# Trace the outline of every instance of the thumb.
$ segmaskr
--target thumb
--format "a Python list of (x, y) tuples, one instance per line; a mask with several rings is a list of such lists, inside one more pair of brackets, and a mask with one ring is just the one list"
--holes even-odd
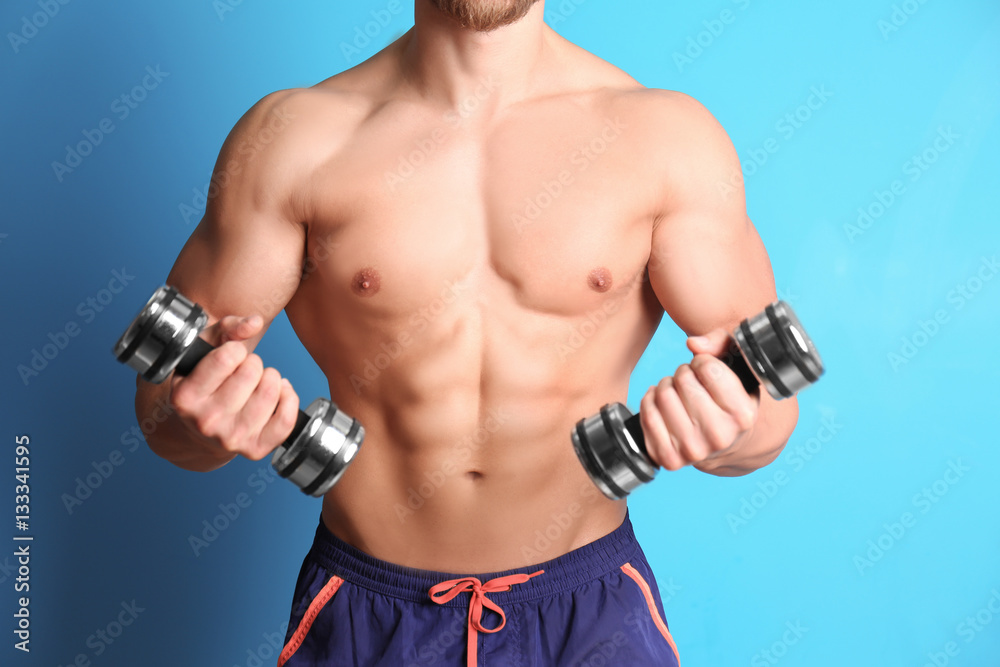
[(731, 342), (730, 335), (726, 329), (722, 328), (716, 328), (703, 335), (690, 337), (687, 340), (687, 347), (694, 355), (705, 354), (720, 357), (727, 353)]
[(259, 315), (252, 315), (244, 317), (232, 316), (226, 317), (216, 323), (218, 339), (220, 345), (230, 341), (241, 341), (251, 338), (259, 332), (263, 324), (263, 318)]

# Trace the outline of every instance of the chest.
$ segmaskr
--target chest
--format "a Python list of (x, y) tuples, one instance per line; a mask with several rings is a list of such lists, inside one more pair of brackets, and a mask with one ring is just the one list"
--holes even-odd
[(482, 297), (506, 298), (534, 311), (568, 316), (587, 312), (634, 282), (647, 262), (655, 190), (646, 181), (636, 160), (628, 125), (619, 117), (536, 115), (521, 121), (508, 123), (485, 136), (452, 117), (370, 133), (322, 172), (313, 184), (317, 206), (309, 231), (312, 250), (323, 248), (325, 257), (314, 260), (326, 288), (348, 299), (358, 297), (390, 312), (416, 308), (463, 283)]

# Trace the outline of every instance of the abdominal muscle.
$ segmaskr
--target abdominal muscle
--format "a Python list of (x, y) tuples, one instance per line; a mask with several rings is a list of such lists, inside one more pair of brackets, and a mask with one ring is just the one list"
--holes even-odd
[(574, 454), (570, 436), (574, 424), (607, 402), (626, 399), (629, 374), (655, 327), (655, 318), (644, 317), (649, 287), (643, 283), (616, 297), (626, 304), (581, 347), (565, 346), (574, 319), (530, 312), (492, 281), (479, 278), (475, 289), (458, 299), (437, 316), (414, 329), (414, 320), (384, 316), (367, 321), (362, 303), (351, 318), (351, 300), (322, 312), (299, 304), (314, 304), (324, 285), (304, 283), (287, 310), (296, 331), (328, 377), (333, 401), (364, 425), (367, 438), (342, 480), (324, 498), (322, 521), (338, 537), (376, 558), (405, 566), (454, 573), (492, 572), (544, 562), (604, 536), (622, 523), (626, 504), (605, 499), (591, 482)]

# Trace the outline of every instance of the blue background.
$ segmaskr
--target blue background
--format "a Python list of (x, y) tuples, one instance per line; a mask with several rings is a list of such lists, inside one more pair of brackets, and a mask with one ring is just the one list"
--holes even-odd
[[(726, 127), (744, 162), (749, 211), (769, 250), (780, 295), (796, 308), (825, 357), (828, 376), (801, 396), (801, 422), (779, 461), (743, 479), (718, 479), (689, 470), (661, 476), (631, 499), (632, 518), (666, 595), (667, 615), (686, 667), (742, 665), (928, 665), (1000, 666), (1000, 604), (1000, 502), (996, 347), (1000, 285), (987, 261), (999, 253), (1000, 7), (994, 0), (810, 3), (713, 0), (690, 2), (550, 0), (545, 13), (554, 29), (651, 86), (681, 90), (701, 100)], [(132, 375), (112, 361), (110, 346), (167, 272), (197, 219), (186, 220), (181, 205), (195, 206), (225, 135), (246, 109), (272, 90), (313, 84), (366, 58), (413, 25), (408, 1), (355, 52), (345, 48), (389, 1), (287, 3), (255, 1), (69, 2), (23, 43), (10, 41), (40, 9), (36, 1), (12, 0), (0, 7), (2, 118), (0, 261), (3, 344), (0, 479), (0, 545), (13, 536), (13, 437), (29, 433), (32, 444), (32, 654), (13, 652), (13, 543), (0, 549), (0, 662), (6, 665), (66, 665), (82, 653), (95, 665), (251, 667), (271, 654), (265, 636), (283, 632), (293, 582), (317, 520), (319, 505), (285, 483), (254, 484), (266, 464), (238, 461), (208, 476), (184, 472), (121, 440), (134, 425)], [(293, 378), (300, 396), (324, 395), (324, 380), (281, 317), (258, 349), (265, 360)], [(687, 357), (679, 329), (665, 321), (634, 377), (631, 401)], [(75, 170), (57, 179), (51, 164), (107, 117), (116, 127)], [(253, 503), (197, 556), (187, 540), (243, 492)], [(41, 373), (24, 381), (16, 369), (70, 323), (81, 329)], [(117, 449), (125, 460), (83, 503), (68, 509), (62, 499)], [(111, 102), (141, 82), (148, 66), (170, 73), (126, 119)], [(87, 639), (132, 601), (144, 610), (111, 646)], [(135, 278), (99, 312), (79, 308), (121, 270)], [(815, 88), (832, 94), (815, 109), (801, 108)], [(781, 120), (798, 112), (802, 120), (791, 134)], [(927, 169), (914, 171), (912, 158), (927, 151)], [(859, 207), (873, 216), (860, 227)]]

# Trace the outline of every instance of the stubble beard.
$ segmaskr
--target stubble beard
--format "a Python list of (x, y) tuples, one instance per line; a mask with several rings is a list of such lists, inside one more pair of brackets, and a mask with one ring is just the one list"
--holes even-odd
[(458, 22), (464, 27), (479, 32), (489, 32), (516, 22), (524, 17), (539, 0), (430, 0), (435, 7)]

